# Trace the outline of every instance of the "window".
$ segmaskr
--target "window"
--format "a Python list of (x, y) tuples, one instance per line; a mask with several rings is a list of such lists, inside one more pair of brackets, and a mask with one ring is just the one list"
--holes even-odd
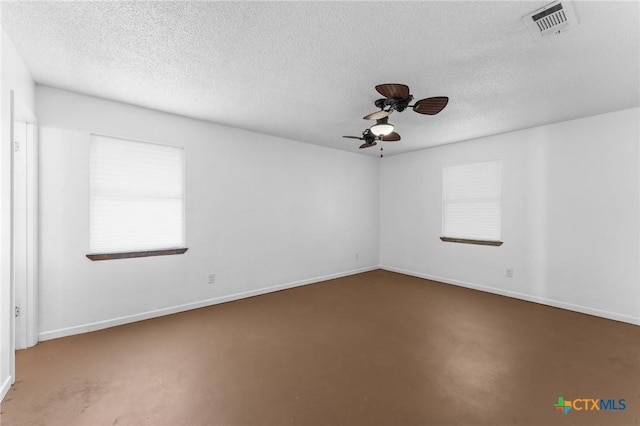
[(500, 160), (446, 167), (443, 168), (443, 204), (442, 241), (457, 242), (488, 245), (501, 245), (501, 164)]
[(185, 253), (184, 220), (184, 148), (125, 140), (102, 136), (92, 135), (90, 151), (90, 253), (87, 257), (93, 260), (172, 254)]

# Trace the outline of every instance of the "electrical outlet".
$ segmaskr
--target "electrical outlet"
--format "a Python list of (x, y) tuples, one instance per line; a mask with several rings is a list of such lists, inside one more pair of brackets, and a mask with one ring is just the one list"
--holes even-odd
[(505, 272), (505, 276), (510, 278), (513, 277), (513, 269), (511, 268), (507, 268)]
[(208, 283), (210, 284), (214, 284), (215, 282), (216, 276), (215, 278), (215, 273), (209, 273), (208, 276)]

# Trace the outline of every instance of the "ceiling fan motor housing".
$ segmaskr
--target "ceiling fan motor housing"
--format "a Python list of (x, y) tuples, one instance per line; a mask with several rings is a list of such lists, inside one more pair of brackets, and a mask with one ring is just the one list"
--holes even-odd
[(401, 112), (405, 110), (413, 98), (413, 95), (409, 95), (407, 98), (395, 100), (395, 105), (394, 109), (399, 112)]
[(403, 99), (401, 98), (385, 98), (379, 99), (374, 102), (375, 106), (383, 110), (385, 107), (389, 107), (388, 111), (396, 111), (401, 112), (405, 110), (409, 104), (413, 99), (413, 95), (409, 95), (408, 97)]
[(376, 107), (382, 109), (386, 106), (386, 102), (387, 100), (386, 98), (382, 98), (375, 101), (375, 103), (374, 103)]

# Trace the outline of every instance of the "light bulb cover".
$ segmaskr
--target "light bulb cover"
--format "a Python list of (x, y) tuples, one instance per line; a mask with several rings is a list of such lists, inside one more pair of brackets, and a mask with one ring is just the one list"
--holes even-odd
[(375, 134), (377, 136), (384, 136), (389, 134), (394, 131), (394, 126), (391, 124), (386, 123), (382, 124), (377, 124), (373, 126), (370, 128), (371, 132)]
[(370, 131), (377, 136), (384, 136), (389, 134), (394, 131), (394, 126), (388, 122), (388, 117), (381, 118), (383, 119), (378, 119), (375, 125), (370, 128)]

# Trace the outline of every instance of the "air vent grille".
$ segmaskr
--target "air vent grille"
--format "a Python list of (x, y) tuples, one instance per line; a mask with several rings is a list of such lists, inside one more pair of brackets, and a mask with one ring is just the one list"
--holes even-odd
[(567, 1), (560, 2), (556, 1), (524, 17), (523, 20), (530, 30), (535, 39), (539, 39), (551, 35), (558, 34), (567, 30), (572, 26), (576, 25), (577, 21), (575, 15), (571, 2)]
[(563, 9), (562, 4), (558, 4), (543, 12), (537, 14), (532, 17), (534, 21), (538, 27), (540, 31), (545, 31), (552, 28), (560, 25), (568, 21)]

